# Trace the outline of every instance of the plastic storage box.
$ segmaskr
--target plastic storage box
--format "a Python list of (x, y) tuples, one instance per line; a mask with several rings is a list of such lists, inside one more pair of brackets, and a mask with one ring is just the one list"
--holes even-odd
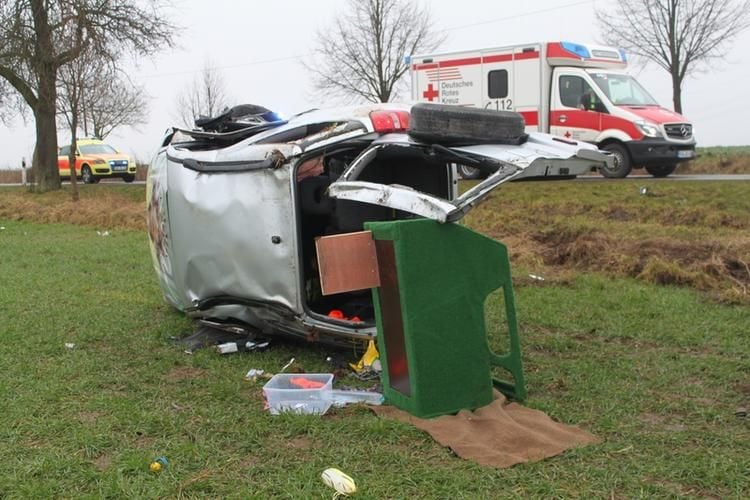
[(333, 380), (333, 374), (276, 374), (264, 385), (263, 389), (271, 414), (276, 415), (285, 412), (305, 414), (324, 414), (330, 407), (332, 403), (330, 397)]

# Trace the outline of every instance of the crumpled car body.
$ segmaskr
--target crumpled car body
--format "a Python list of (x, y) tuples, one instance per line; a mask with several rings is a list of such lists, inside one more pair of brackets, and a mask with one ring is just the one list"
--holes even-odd
[[(369, 289), (325, 296), (320, 291), (315, 240), (322, 236), (362, 231), (365, 222), (424, 217), (446, 224), (455, 223), (501, 183), (528, 178), (568, 178), (597, 168), (611, 159), (588, 144), (562, 140), (543, 134), (531, 134), (519, 144), (498, 144), (485, 141), (480, 144), (435, 144), (408, 134), (411, 106), (388, 104), (309, 111), (250, 135), (170, 130), (151, 164), (147, 186), (149, 231), (153, 261), (165, 298), (172, 306), (200, 321), (235, 332), (247, 331), (277, 334), (341, 345), (364, 342), (376, 336), (372, 298)], [(484, 180), (458, 196), (456, 166), (463, 164), (485, 169), (490, 173)]]

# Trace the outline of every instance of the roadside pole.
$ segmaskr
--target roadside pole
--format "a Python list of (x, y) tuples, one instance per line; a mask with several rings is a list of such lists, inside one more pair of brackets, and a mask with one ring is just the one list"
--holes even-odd
[(23, 157), (22, 160), (21, 164), (22, 168), (22, 185), (25, 186), (27, 185), (27, 167), (25, 157)]

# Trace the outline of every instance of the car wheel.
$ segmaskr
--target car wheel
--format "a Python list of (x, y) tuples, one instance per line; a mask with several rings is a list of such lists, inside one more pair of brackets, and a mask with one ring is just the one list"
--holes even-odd
[(127, 183), (132, 183), (135, 179), (135, 175), (130, 174), (128, 175), (123, 176), (123, 180)]
[(459, 174), (462, 179), (477, 179), (482, 177), (482, 173), (479, 169), (471, 167), (464, 165), (458, 165), (457, 170)]
[(599, 148), (610, 153), (614, 156), (614, 164), (612, 167), (606, 166), (599, 169), (601, 175), (607, 178), (624, 178), (630, 173), (632, 168), (629, 155), (625, 147), (617, 143), (611, 143)]
[(89, 166), (87, 165), (83, 165), (81, 171), (81, 177), (82, 181), (86, 184), (92, 184), (95, 182), (93, 174)]
[(420, 103), (411, 107), (411, 119), (409, 135), (415, 138), (426, 142), (449, 143), (476, 143), (487, 142), (519, 144), (526, 139), (524, 118), (519, 114), (514, 112), (472, 108), (450, 105)]
[(669, 165), (646, 166), (645, 168), (648, 173), (655, 177), (660, 178), (667, 177), (675, 171), (677, 165), (673, 164)]

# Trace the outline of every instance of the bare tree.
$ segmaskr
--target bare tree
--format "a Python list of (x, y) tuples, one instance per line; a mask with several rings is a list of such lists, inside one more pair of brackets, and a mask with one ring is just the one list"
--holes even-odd
[(86, 136), (104, 139), (116, 128), (122, 126), (134, 126), (146, 122), (147, 108), (148, 103), (144, 89), (132, 83), (116, 61), (101, 58), (87, 50), (76, 60), (61, 68), (61, 73), (65, 73), (66, 78), (60, 78), (63, 83), (70, 83), (74, 74), (86, 75), (78, 80), (80, 87), (79, 96), (71, 92), (67, 85), (63, 85), (59, 94), (58, 112), (65, 117), (66, 125), (70, 125), (74, 106), (70, 99), (77, 96), (79, 100), (75, 108), (78, 113), (78, 127)]
[(58, 104), (59, 114), (64, 117), (71, 137), (68, 158), (71, 186), (71, 198), (76, 203), (79, 199), (76, 165), (77, 137), (83, 97), (89, 90), (98, 77), (93, 66), (87, 64), (89, 58), (84, 55), (62, 66), (58, 72)]
[(195, 120), (201, 116), (216, 116), (228, 106), (228, 99), (224, 80), (220, 72), (212, 66), (211, 61), (206, 61), (203, 69), (176, 99), (176, 119), (188, 128), (193, 128)]
[(337, 17), (332, 28), (318, 31), (314, 62), (305, 66), (315, 75), (317, 88), (332, 95), (377, 102), (387, 102), (398, 95), (397, 85), (409, 67), (404, 62), (404, 57), (415, 53), (434, 50), (444, 41), (444, 36), (432, 31), (432, 19), (428, 10), (422, 7), (414, 0), (349, 0), (347, 12)]
[(682, 86), (684, 77), (725, 56), (725, 49), (740, 32), (749, 26), (750, 20), (750, 0), (619, 0), (613, 13), (603, 10), (596, 10), (597, 21), (607, 43), (619, 46), (656, 64), (671, 74), (674, 110), (682, 113)]
[(116, 59), (123, 50), (131, 50), (140, 54), (150, 54), (163, 47), (170, 45), (174, 28), (160, 15), (163, 0), (5, 0), (0, 3), (0, 76), (16, 89), (34, 114), (36, 129), (36, 142), (32, 164), (38, 192), (61, 188), (57, 162), (56, 108), (57, 102), (57, 78), (59, 68), (80, 56), (84, 48), (104, 58)]
[(0, 123), (8, 123), (11, 118), (15, 115), (15, 106), (14, 93), (12, 88), (7, 81), (0, 79)]
[(95, 88), (91, 94), (84, 99), (83, 130), (86, 135), (104, 139), (118, 127), (123, 126), (134, 126), (147, 123), (148, 98), (143, 87), (138, 86), (131, 82), (122, 74), (122, 70), (116, 69), (113, 73), (122, 75), (119, 77), (115, 76), (100, 88)]

